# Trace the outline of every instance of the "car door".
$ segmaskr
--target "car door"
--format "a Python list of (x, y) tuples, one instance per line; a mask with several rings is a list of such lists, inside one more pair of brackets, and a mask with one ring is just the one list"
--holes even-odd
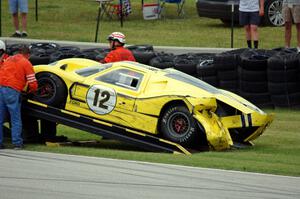
[[(112, 96), (116, 95), (116, 106), (115, 104), (116, 109), (122, 109), (128, 111), (133, 111), (136, 98), (139, 92), (139, 88), (143, 80), (144, 74), (131, 69), (125, 68), (118, 68), (120, 69), (113, 70), (105, 74), (99, 76), (95, 78), (97, 85), (97, 82), (101, 83), (103, 87), (107, 87), (106, 86), (110, 88), (107, 93)], [(101, 96), (102, 95), (103, 95), (105, 91), (103, 88)], [(107, 101), (109, 97), (105, 97)], [(114, 89), (115, 93), (112, 91)]]
[(136, 98), (140, 92), (140, 88), (144, 78), (145, 74), (132, 69), (119, 67), (119, 68), (110, 70), (110, 71), (88, 78), (84, 82), (80, 83), (74, 84), (71, 90), (71, 94), (72, 98), (82, 102), (80, 106), (82, 107), (81, 112), (96, 118), (112, 121), (112, 122), (129, 126), (135, 119), (134, 107)]

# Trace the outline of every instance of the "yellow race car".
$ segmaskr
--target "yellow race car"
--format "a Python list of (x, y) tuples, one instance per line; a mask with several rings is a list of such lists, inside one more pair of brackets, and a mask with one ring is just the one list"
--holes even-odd
[(84, 115), (121, 126), (146, 133), (169, 140), (190, 148), (196, 148), (201, 145), (206, 145), (215, 150), (228, 149), (236, 144), (248, 144), (264, 132), (265, 128), (273, 121), (273, 115), (267, 114), (248, 101), (233, 93), (216, 88), (198, 79), (171, 68), (162, 70), (135, 62), (119, 62), (103, 64), (87, 59), (73, 58), (63, 60), (47, 65), (39, 65), (34, 67), (39, 85), (38, 91), (33, 99), (42, 103)]

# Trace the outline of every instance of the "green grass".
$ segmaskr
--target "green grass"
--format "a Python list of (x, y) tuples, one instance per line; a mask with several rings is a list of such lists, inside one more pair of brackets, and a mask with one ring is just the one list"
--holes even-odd
[[(300, 113), (295, 111), (281, 110), (276, 110), (276, 119), (269, 129), (255, 141), (255, 146), (247, 149), (225, 151), (227, 152), (206, 152), (194, 154), (190, 156), (147, 152), (125, 144), (110, 140), (100, 141), (97, 145), (76, 147), (49, 147), (41, 145), (26, 145), (26, 149), (30, 150), (103, 157), (154, 162), (202, 167), (217, 168), (296, 176), (300, 176), (300, 140), (299, 129)], [(124, 25), (121, 29), (119, 21), (103, 19), (100, 24), (100, 42), (106, 42), (107, 35), (114, 31), (121, 31), (125, 33), (129, 44), (149, 44), (165, 46), (210, 47), (220, 47), (225, 48), (230, 47), (230, 27), (224, 25), (218, 20), (199, 18), (196, 12), (195, 1), (191, 0), (187, 1), (185, 7), (186, 17), (180, 20), (174, 15), (175, 7), (169, 6), (166, 18), (162, 20), (143, 21), (140, 0), (132, 0), (133, 13), (124, 21)], [(81, 41), (88, 42), (94, 42), (96, 24), (97, 6), (95, 2), (84, 0), (39, 0), (39, 21), (35, 22), (35, 12), (34, 1), (29, 1), (28, 31), (31, 38), (35, 39)], [(260, 27), (259, 31), (261, 40), (260, 47), (268, 49), (284, 45), (284, 32), (283, 27)], [(72, 140), (100, 140), (101, 137), (59, 125), (59, 133), (67, 136)], [(7, 1), (2, 1), (2, 36), (9, 36), (14, 32), (8, 8)], [(234, 47), (238, 48), (245, 47), (244, 30), (240, 27), (234, 27)], [(295, 31), (292, 44), (295, 46)]]
[(276, 117), (275, 120), (265, 133), (254, 142), (254, 146), (246, 149), (230, 150), (222, 152), (211, 151), (207, 152), (196, 153), (190, 156), (184, 155), (177, 155), (165, 153), (159, 153), (147, 152), (133, 146), (111, 140), (101, 140), (101, 137), (64, 126), (59, 126), (58, 133), (67, 136), (72, 140), (94, 140), (99, 141), (95, 144), (72, 147), (67, 146), (53, 147), (41, 145), (26, 145), (26, 150), (40, 151), (91, 156), (143, 161), (182, 165), (198, 167), (216, 168), (223, 169), (276, 174), (283, 175), (300, 176), (300, 136), (299, 132), (300, 126), (300, 113), (296, 111), (284, 110), (275, 110)]
[[(226, 48), (230, 47), (230, 41), (231, 31), (230, 27), (224, 25), (217, 19), (199, 18), (196, 11), (195, 0), (186, 1), (185, 7), (185, 18), (181, 19), (175, 15), (175, 5), (168, 5), (165, 19), (157, 20), (143, 20), (141, 5), (141, 0), (131, 0), (133, 12), (125, 19), (123, 28), (120, 27), (120, 23), (117, 19), (109, 20), (105, 18), (100, 22), (100, 30), (99, 34), (100, 42), (106, 42), (107, 35), (114, 31), (123, 31), (127, 36), (127, 40), (129, 44), (150, 44), (158, 46), (175, 46), (198, 47), (219, 47)], [(62, 40), (94, 42), (96, 26), (97, 10), (97, 4), (91, 0), (66, 0), (62, 1), (58, 0), (39, 0), (39, 19), (37, 23), (35, 20), (35, 1), (29, 1), (28, 31), (30, 38), (39, 39)], [(284, 45), (284, 31), (283, 27), (259, 27), (260, 39), (260, 48), (269, 49)], [(2, 1), (2, 36), (9, 36), (14, 32), (11, 17), (8, 11), (7, 1)], [(234, 47), (237, 48), (245, 47), (245, 35), (242, 27), (234, 27)], [(295, 29), (293, 27), (294, 35), (292, 45), (296, 46)], [(149, 3), (155, 1), (144, 1)]]

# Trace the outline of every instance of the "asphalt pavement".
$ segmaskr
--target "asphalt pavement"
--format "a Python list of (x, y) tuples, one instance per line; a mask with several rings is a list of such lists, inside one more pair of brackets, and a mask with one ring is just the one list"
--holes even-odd
[(177, 199), (197, 199), (201, 198), (220, 199), (252, 199), (256, 198), (263, 199), (300, 199), (300, 178), (252, 173), (189, 167), (131, 161), (69, 155), (24, 151), (19, 151), (8, 149), (0, 150), (0, 199), (69, 199), (140, 199), (164, 199), (168, 198)]

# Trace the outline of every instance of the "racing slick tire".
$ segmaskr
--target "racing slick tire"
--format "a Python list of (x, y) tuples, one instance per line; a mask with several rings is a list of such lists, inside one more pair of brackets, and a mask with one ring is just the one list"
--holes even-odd
[(57, 51), (60, 47), (60, 45), (55, 43), (41, 42), (37, 42), (39, 43), (33, 43), (28, 46), (30, 50), (31, 54), (39, 53), (43, 53), (48, 55), (48, 56), (53, 53)]
[(269, 82), (268, 85), (269, 93), (272, 95), (280, 95), (292, 93), (300, 92), (300, 82)]
[(17, 54), (20, 48), (21, 47), (25, 45), (23, 44), (10, 44), (12, 45), (7, 45), (6, 48), (6, 53), (11, 56)]
[(156, 57), (156, 56), (155, 52), (151, 51), (144, 51), (132, 50), (131, 53), (132, 51), (134, 58), (135, 56), (136, 61), (143, 64), (147, 64), (148, 65), (151, 59), (155, 57)]
[(67, 89), (65, 83), (57, 76), (51, 73), (39, 73), (35, 75), (38, 82), (39, 88), (38, 86), (38, 90), (34, 96), (33, 99), (45, 104), (59, 108), (62, 108), (65, 104), (67, 96)]
[(268, 60), (268, 69), (271, 70), (281, 70), (279, 71), (286, 70), (297, 69), (298, 67), (299, 62), (299, 58), (297, 53), (291, 53), (287, 54), (283, 53), (279, 53), (274, 56), (273, 56), (269, 59)]
[(218, 79), (224, 81), (233, 80), (237, 80), (238, 78), (238, 71), (235, 69), (231, 70), (218, 71), (217, 74)]
[(241, 96), (249, 101), (254, 104), (260, 107), (262, 107), (259, 105), (267, 105), (272, 104), (271, 101), (270, 93), (269, 92), (261, 93), (251, 93), (240, 91), (239, 94)]
[(133, 50), (142, 51), (154, 51), (153, 45), (145, 44), (141, 44), (143, 45), (133, 45), (126, 47), (127, 49), (133, 51)]
[(268, 81), (267, 74), (266, 70), (260, 71), (248, 70), (241, 68), (239, 68), (238, 73), (238, 78), (239, 76), (240, 80), (245, 81), (255, 82), (260, 81), (267, 81), (267, 79)]
[(300, 68), (298, 69), (280, 70), (267, 70), (268, 81), (271, 82), (277, 83), (288, 82), (297, 82), (299, 77), (300, 72)]
[(80, 53), (80, 48), (79, 48), (75, 46), (63, 46), (65, 47), (61, 47), (55, 52), (50, 55), (50, 63), (63, 59), (76, 57), (76, 56), (80, 55), (81, 51)]
[(79, 54), (78, 54), (73, 57), (79, 58), (83, 58), (90, 59), (95, 61), (99, 61), (103, 60), (110, 51), (110, 49), (102, 48), (104, 49), (100, 48), (90, 48), (82, 50), (81, 50)]
[(233, 92), (233, 93), (237, 93), (238, 91), (239, 86), (238, 81), (239, 80), (220, 80), (219, 78), (219, 88)]
[(157, 56), (153, 58), (149, 61), (149, 65), (157, 68), (163, 69), (167, 68), (174, 67), (174, 55), (172, 54), (167, 54), (161, 53), (163, 54), (158, 54)]
[(29, 61), (30, 61), (32, 65), (48, 64), (49, 64), (50, 58), (50, 57), (47, 53), (41, 52), (36, 52), (32, 54), (31, 55), (29, 59)]
[(219, 81), (217, 77), (215, 76), (197, 76), (197, 78), (213, 86), (218, 87), (219, 87)]
[(217, 71), (232, 70), (233, 70), (237, 69), (238, 63), (236, 56), (237, 55), (231, 54), (222, 53), (217, 55), (216, 55), (214, 59), (214, 64)]
[(292, 108), (299, 109), (300, 107), (300, 92), (296, 93), (292, 93), (280, 95), (272, 95), (271, 97), (273, 104), (274, 102), (275, 108)]
[(204, 77), (211, 76), (215, 76), (217, 75), (217, 71), (213, 63), (213, 60), (203, 60), (199, 62), (196, 67), (197, 73), (197, 77)]
[(195, 64), (192, 60), (184, 59), (180, 59), (182, 60), (177, 60), (174, 65), (174, 67), (175, 69), (187, 74), (194, 76), (197, 74), (197, 70), (196, 63)]
[(276, 52), (271, 50), (255, 49), (251, 49), (244, 51), (240, 56), (240, 67), (246, 70), (257, 71), (263, 71), (267, 69), (268, 65), (268, 59), (272, 57)]
[(163, 113), (161, 120), (161, 132), (165, 138), (176, 143), (180, 144), (184, 146), (193, 146), (199, 137), (200, 135), (198, 131), (198, 125), (196, 121), (185, 106), (172, 106)]
[(240, 81), (240, 90), (244, 92), (255, 93), (263, 93), (268, 92), (268, 82), (266, 81), (259, 81), (255, 82), (245, 81)]
[(126, 47), (126, 48), (132, 52), (134, 57), (135, 57), (136, 61), (143, 64), (147, 64), (148, 65), (151, 59), (155, 57), (156, 57), (156, 52), (155, 54), (154, 49), (152, 45), (144, 44), (146, 45), (134, 45)]

